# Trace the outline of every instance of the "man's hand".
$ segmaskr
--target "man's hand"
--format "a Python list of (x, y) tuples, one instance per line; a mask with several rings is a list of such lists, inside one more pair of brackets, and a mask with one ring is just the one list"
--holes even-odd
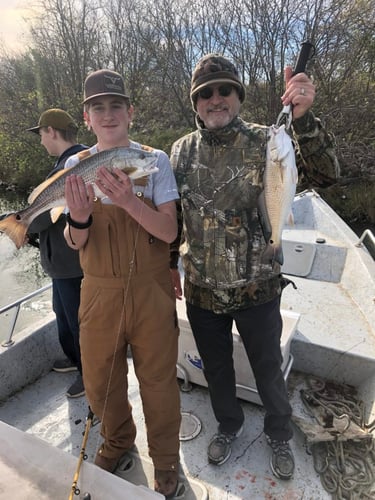
[(299, 73), (293, 76), (293, 69), (289, 66), (285, 68), (284, 73), (286, 89), (281, 99), (284, 106), (292, 104), (293, 120), (302, 117), (311, 107), (314, 101), (316, 88), (311, 79), (304, 73)]

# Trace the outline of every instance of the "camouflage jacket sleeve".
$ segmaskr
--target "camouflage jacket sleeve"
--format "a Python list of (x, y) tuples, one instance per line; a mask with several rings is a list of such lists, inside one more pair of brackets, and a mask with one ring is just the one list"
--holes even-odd
[(292, 126), (293, 137), (296, 144), (297, 167), (301, 176), (301, 183), (308, 187), (326, 187), (335, 183), (340, 174), (340, 169), (335, 150), (336, 145), (334, 136), (325, 130), (320, 120), (310, 111), (303, 116), (293, 121)]
[(170, 269), (178, 269), (179, 252), (179, 248), (181, 243), (182, 227), (182, 216), (181, 201), (176, 199), (177, 216), (178, 228), (178, 234), (176, 238), (170, 245)]
[[(179, 248), (181, 244), (183, 229), (183, 223), (181, 201), (179, 198), (176, 202), (177, 215), (178, 229), (178, 233), (176, 238), (170, 245), (170, 269), (178, 269), (179, 253)], [(174, 143), (172, 146), (170, 158), (171, 165), (175, 175), (177, 183), (178, 189), (180, 192), (179, 180), (176, 174), (177, 167), (181, 157), (180, 153), (183, 142), (182, 138)]]

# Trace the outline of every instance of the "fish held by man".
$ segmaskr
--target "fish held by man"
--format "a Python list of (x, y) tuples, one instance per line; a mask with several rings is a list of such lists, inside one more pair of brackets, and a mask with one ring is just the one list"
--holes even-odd
[(60, 170), (54, 175), (39, 185), (33, 190), (28, 199), (29, 206), (22, 210), (10, 214), (0, 221), (0, 232), (8, 235), (18, 248), (24, 245), (28, 227), (37, 216), (50, 209), (52, 222), (56, 222), (65, 207), (65, 181), (67, 176), (74, 174), (81, 177), (86, 184), (93, 184), (96, 197), (101, 198), (106, 197), (95, 184), (97, 171), (101, 166), (111, 170), (115, 168), (122, 170), (132, 179), (148, 176), (158, 171), (157, 162), (157, 154), (140, 148), (124, 147), (117, 147), (97, 153), (87, 158), (83, 159), (74, 167)]
[(262, 262), (267, 263), (272, 265), (276, 262), (282, 265), (284, 261), (281, 240), (283, 227), (287, 222), (293, 224), (292, 207), (293, 200), (296, 192), (296, 187), (298, 179), (298, 171), (296, 166), (295, 153), (292, 141), (285, 129), (285, 125), (279, 126), (271, 125), (269, 129), (266, 158), (266, 165), (263, 179), (264, 189), (259, 198), (258, 203), (259, 214), (263, 229), (264, 236), (267, 244), (262, 256)]

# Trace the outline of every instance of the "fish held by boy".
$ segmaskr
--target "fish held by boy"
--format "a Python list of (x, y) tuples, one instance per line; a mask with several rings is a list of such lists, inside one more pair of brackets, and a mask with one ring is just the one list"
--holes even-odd
[(276, 262), (282, 265), (284, 261), (281, 239), (283, 227), (287, 223), (293, 223), (292, 209), (292, 205), (295, 194), (298, 177), (298, 171), (296, 165), (294, 148), (290, 137), (285, 129), (285, 125), (279, 126), (271, 125), (269, 129), (266, 158), (266, 165), (263, 178), (264, 190), (260, 195), (258, 203), (259, 213), (262, 224), (264, 236), (267, 244), (262, 256), (262, 262), (267, 263), (272, 265)]
[(82, 160), (73, 167), (61, 170), (35, 188), (28, 198), (29, 207), (11, 214), (0, 220), (0, 233), (4, 232), (9, 236), (18, 248), (24, 245), (27, 230), (33, 220), (39, 215), (47, 210), (51, 210), (51, 221), (55, 223), (65, 208), (65, 181), (67, 176), (74, 174), (81, 177), (86, 184), (93, 184), (95, 195), (99, 198), (106, 197), (95, 184), (97, 171), (101, 166), (111, 170), (115, 168), (122, 170), (132, 179), (136, 179), (147, 176), (158, 171), (156, 164), (158, 158), (157, 154), (140, 148), (124, 147), (118, 147), (99, 152)]

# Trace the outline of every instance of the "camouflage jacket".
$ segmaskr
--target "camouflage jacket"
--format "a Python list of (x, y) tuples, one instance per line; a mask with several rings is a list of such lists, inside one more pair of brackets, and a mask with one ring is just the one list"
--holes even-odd
[[(258, 215), (257, 202), (263, 187), (262, 182), (265, 162), (267, 126), (246, 123), (238, 117), (226, 127), (218, 131), (211, 131), (201, 128), (175, 142), (172, 147), (171, 160), (181, 198), (182, 226), (182, 238), (171, 246), (171, 268), (175, 265), (178, 248), (181, 256), (185, 275), (184, 291), (186, 300), (194, 305), (217, 312), (228, 312), (267, 302), (280, 295), (283, 281), (278, 264), (265, 264), (260, 261), (266, 244)], [(319, 120), (311, 112), (294, 122), (294, 135), (297, 142), (297, 155), (302, 163), (305, 175), (317, 178), (317, 183), (323, 185), (334, 181), (339, 172), (332, 139), (324, 130)]]

